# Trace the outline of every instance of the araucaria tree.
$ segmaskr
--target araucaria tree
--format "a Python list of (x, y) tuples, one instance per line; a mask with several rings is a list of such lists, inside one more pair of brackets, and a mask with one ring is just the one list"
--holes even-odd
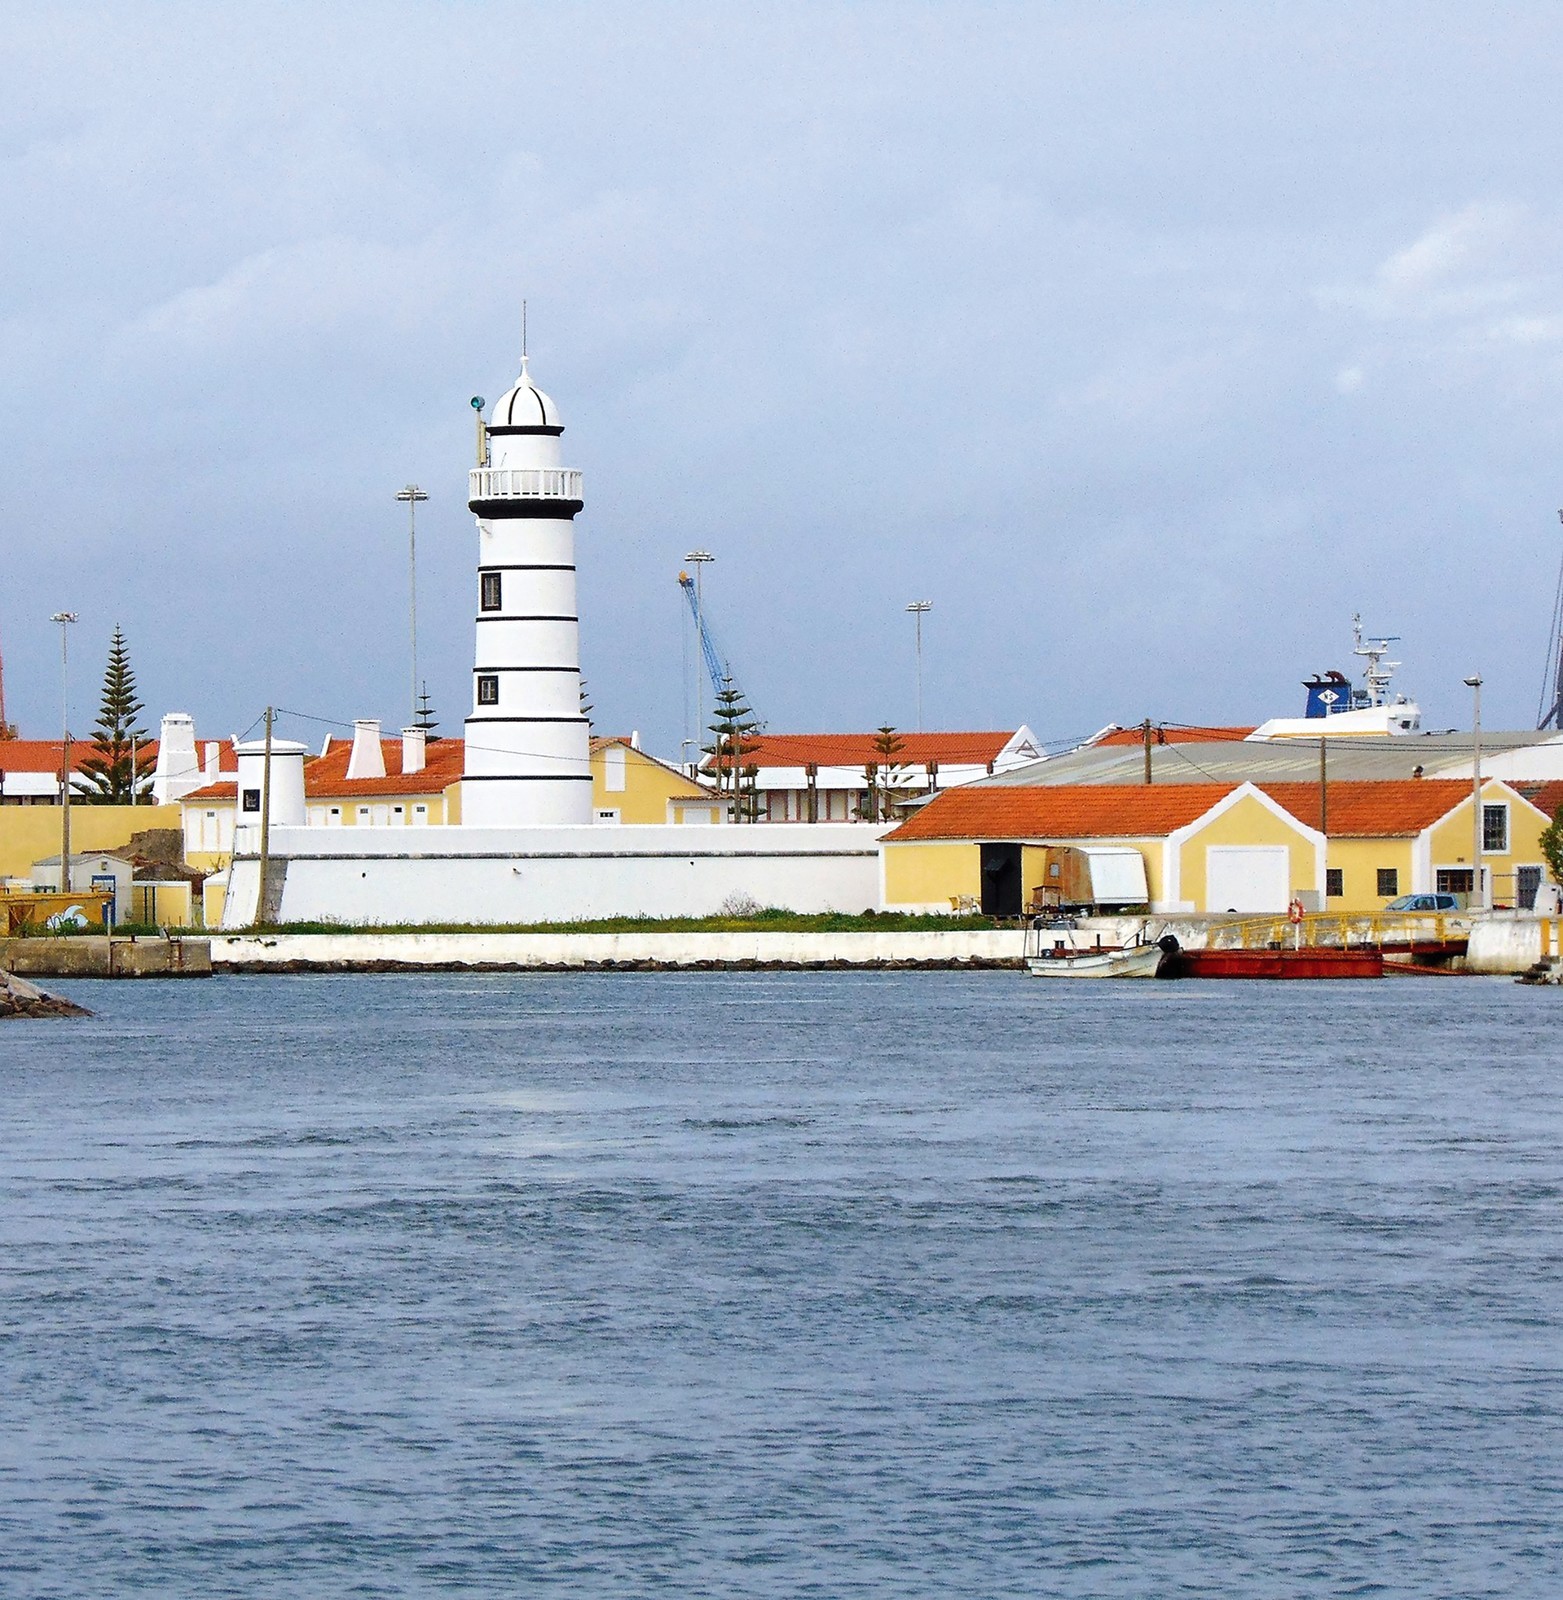
[(135, 679), (122, 629), (114, 628), (92, 750), (80, 763), (75, 787), (82, 801), (93, 804), (125, 804), (146, 797), (153, 763), (146, 752), (147, 734), (136, 720), (144, 707), (137, 696)]
[(892, 724), (886, 724), (877, 729), (874, 741), (875, 758), (867, 763), (864, 770), (867, 794), (863, 809), (865, 820), (872, 822), (891, 819), (897, 790), (906, 782), (904, 768), (899, 758), (905, 744)]
[(713, 722), (709, 727), (714, 736), (712, 745), (703, 748), (712, 757), (717, 779), (718, 794), (729, 797), (733, 822), (753, 821), (757, 810), (756, 783), (759, 769), (744, 760), (758, 747), (753, 735), (759, 731), (759, 725), (742, 693), (734, 687), (730, 677), (726, 677), (716, 699)]

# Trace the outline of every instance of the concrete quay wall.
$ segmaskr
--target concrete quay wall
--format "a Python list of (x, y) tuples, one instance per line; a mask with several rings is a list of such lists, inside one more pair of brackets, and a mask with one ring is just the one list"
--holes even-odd
[(1472, 926), (1469, 945), (1463, 966), (1465, 971), (1480, 974), (1501, 975), (1525, 973), (1541, 961), (1558, 959), (1563, 953), (1563, 919), (1497, 913), (1476, 919)]
[(1020, 929), (887, 932), (471, 933), (216, 934), (211, 941), (213, 967), (222, 972), (290, 971), (551, 970), (650, 968), (819, 968), (852, 967), (1018, 968), (1021, 964), (1022, 935)]
[(208, 977), (213, 972), (209, 940), (200, 939), (81, 935), (56, 938), (40, 937), (0, 938), (0, 970), (30, 977), (133, 978)]

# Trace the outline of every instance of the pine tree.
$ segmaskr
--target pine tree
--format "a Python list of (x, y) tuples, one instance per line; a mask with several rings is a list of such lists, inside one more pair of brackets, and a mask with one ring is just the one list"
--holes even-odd
[(759, 768), (743, 760), (759, 746), (751, 736), (760, 729), (743, 694), (734, 687), (731, 677), (725, 676), (722, 689), (716, 694), (715, 719), (709, 727), (714, 736), (713, 743), (704, 747), (704, 753), (712, 756), (717, 779), (718, 795), (729, 795), (734, 822), (753, 821), (757, 813), (756, 785)]
[(890, 819), (895, 790), (902, 786), (905, 780), (903, 764), (897, 759), (905, 745), (893, 725), (885, 724), (878, 729), (873, 743), (876, 757), (865, 765), (864, 773), (868, 792), (864, 808), (865, 820), (872, 822)]
[(91, 754), (81, 761), (76, 783), (81, 799), (88, 804), (126, 804), (147, 797), (152, 763), (146, 750), (147, 732), (135, 722), (143, 708), (136, 691), (136, 682), (122, 629), (116, 625), (111, 644)]

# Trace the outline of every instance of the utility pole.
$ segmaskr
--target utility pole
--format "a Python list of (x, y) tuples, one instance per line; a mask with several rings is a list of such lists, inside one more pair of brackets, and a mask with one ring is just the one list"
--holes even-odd
[(415, 484), (409, 484), (395, 494), (396, 501), (407, 503), (409, 511), (409, 602), (411, 649), (411, 712), (409, 724), (416, 722), (418, 707), (418, 684), (416, 630), (416, 565), (415, 520), (416, 504), (428, 500), (428, 494)]
[(1327, 742), (1322, 736), (1319, 742), (1320, 833), (1326, 836), (1326, 851), (1328, 830)]
[(271, 768), (274, 707), (268, 706), (265, 712), (265, 725), (263, 757), (257, 909), (255, 921), (257, 926), (265, 925), (267, 918), (267, 898), (269, 871), (269, 825)]
[(1472, 909), (1484, 909), (1486, 900), (1482, 884), (1483, 824), (1481, 763), (1481, 698), (1482, 676), (1478, 673), (1463, 679), (1464, 684), (1473, 690), (1474, 707), (1473, 724), (1474, 735), (1473, 752), (1473, 853)]
[(933, 609), (933, 601), (919, 600), (908, 604), (905, 608), (907, 612), (914, 614), (915, 622), (916, 684), (916, 728), (919, 733), (923, 730), (922, 661), (921, 628), (923, 616)]
[(1149, 786), (1153, 783), (1152, 762), (1152, 724), (1151, 719), (1147, 718), (1142, 722), (1143, 756), (1143, 780), (1145, 785)]
[(61, 627), (62, 692), (61, 859), (60, 889), (63, 894), (70, 894), (71, 839), (70, 802), (71, 737), (69, 730), (68, 627), (79, 619), (74, 612), (63, 611), (52, 615), (51, 620)]

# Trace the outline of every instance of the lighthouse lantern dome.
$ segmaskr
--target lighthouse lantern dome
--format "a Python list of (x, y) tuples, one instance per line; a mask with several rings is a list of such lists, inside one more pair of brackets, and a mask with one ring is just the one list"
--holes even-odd
[(534, 384), (529, 374), (527, 358), (523, 357), (521, 374), (514, 385), (494, 404), (489, 425), (490, 432), (507, 428), (561, 428), (558, 411), (552, 399)]

